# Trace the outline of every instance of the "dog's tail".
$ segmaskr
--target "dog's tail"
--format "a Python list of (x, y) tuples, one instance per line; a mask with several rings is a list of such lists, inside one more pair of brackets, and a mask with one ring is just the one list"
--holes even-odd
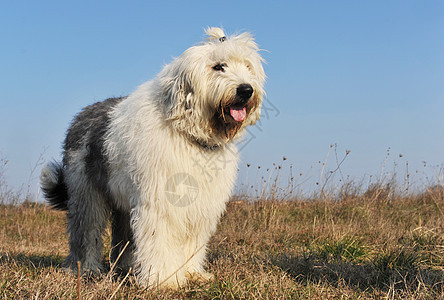
[(62, 164), (55, 162), (51, 162), (43, 168), (41, 174), (40, 179), (41, 185), (41, 189), (45, 198), (52, 207), (53, 208), (58, 210), (67, 211), (68, 209), (67, 203), (68, 201), (68, 193), (66, 184), (64, 178), (64, 169)]

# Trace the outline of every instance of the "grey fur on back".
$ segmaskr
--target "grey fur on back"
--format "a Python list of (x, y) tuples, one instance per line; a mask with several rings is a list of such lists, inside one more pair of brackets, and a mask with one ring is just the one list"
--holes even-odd
[(124, 99), (123, 96), (118, 98), (110, 98), (104, 101), (95, 103), (86, 107), (77, 115), (68, 131), (64, 144), (64, 156), (63, 160), (65, 167), (69, 162), (70, 152), (78, 150), (82, 147), (86, 147), (87, 153), (85, 160), (85, 164), (86, 172), (89, 178), (94, 185), (99, 188), (102, 193), (108, 193), (107, 183), (108, 181), (108, 161), (104, 152), (104, 137), (108, 128), (110, 119), (109, 114), (112, 108)]
[(58, 178), (53, 178), (53, 182), (42, 183), (42, 190), (45, 198), (53, 208), (61, 210), (67, 210), (68, 191), (65, 181), (65, 176), (64, 171), (69, 164), (72, 154), (77, 151), (86, 148), (87, 154), (85, 158), (85, 171), (88, 177), (95, 186), (104, 194), (108, 193), (107, 183), (108, 177), (108, 161), (103, 150), (104, 137), (108, 128), (110, 119), (109, 114), (113, 107), (127, 97), (119, 97), (117, 98), (110, 98), (103, 101), (95, 103), (84, 108), (80, 113), (76, 115), (68, 130), (64, 143), (63, 162), (59, 163), (55, 162), (50, 164), (51, 172)]

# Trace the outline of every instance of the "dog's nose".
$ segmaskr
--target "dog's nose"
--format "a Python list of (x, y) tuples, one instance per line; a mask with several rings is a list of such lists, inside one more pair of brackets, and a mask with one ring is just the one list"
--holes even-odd
[(249, 84), (240, 84), (237, 88), (237, 96), (241, 98), (243, 101), (247, 101), (252, 96), (253, 92), (254, 91), (252, 86)]

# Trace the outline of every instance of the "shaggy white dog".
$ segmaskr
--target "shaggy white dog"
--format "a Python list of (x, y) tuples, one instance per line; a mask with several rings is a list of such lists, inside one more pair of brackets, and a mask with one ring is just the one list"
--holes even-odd
[(141, 283), (147, 286), (181, 286), (189, 278), (211, 279), (204, 269), (206, 247), (229, 198), (236, 178), (238, 154), (233, 139), (241, 134), (245, 127), (253, 124), (259, 119), (265, 78), (258, 47), (249, 33), (226, 37), (221, 28), (210, 28), (206, 30), (208, 37), (204, 42), (188, 49), (164, 68), (155, 79), (144, 84), (127, 97), (109, 99), (89, 106), (76, 116), (65, 137), (63, 163), (50, 163), (42, 170), (41, 185), (45, 196), (55, 209), (67, 210), (70, 253), (66, 260), (67, 266), (74, 270), (79, 260), (83, 271), (97, 272), (102, 269), (102, 234), (110, 217), (112, 222), (112, 247), (111, 258), (121, 269), (126, 270), (133, 266)]

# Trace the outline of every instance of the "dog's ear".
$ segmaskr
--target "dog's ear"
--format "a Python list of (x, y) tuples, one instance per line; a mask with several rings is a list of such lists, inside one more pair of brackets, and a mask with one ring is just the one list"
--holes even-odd
[(190, 98), (192, 93), (191, 85), (188, 81), (186, 76), (180, 74), (176, 74), (175, 78), (171, 78), (171, 81), (168, 89), (169, 99), (169, 108), (168, 113), (169, 117), (173, 117), (173, 115), (179, 116), (184, 115), (185, 111), (191, 108)]
[(207, 127), (208, 117), (203, 116), (204, 112), (201, 108), (204, 102), (197, 98), (194, 90), (196, 87), (192, 85), (190, 74), (190, 72), (173, 72), (171, 73), (177, 75), (173, 77), (170, 77), (165, 86), (165, 90), (164, 94), (168, 100), (165, 112), (167, 120), (171, 121), (171, 126), (180, 132), (183, 132), (192, 137), (199, 137), (203, 142), (209, 139), (209, 133)]

